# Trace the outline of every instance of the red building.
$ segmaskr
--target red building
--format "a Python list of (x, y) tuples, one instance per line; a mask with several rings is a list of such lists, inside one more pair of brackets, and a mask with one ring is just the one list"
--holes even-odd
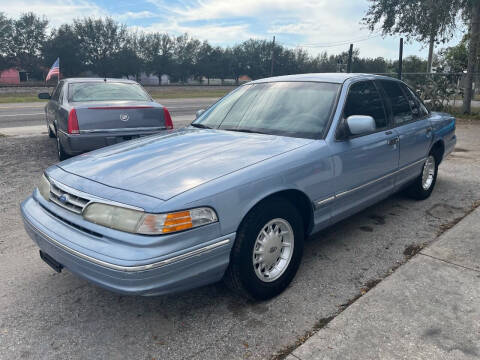
[(20, 78), (19, 71), (16, 69), (12, 68), (6, 70), (0, 71), (0, 84), (20, 84)]

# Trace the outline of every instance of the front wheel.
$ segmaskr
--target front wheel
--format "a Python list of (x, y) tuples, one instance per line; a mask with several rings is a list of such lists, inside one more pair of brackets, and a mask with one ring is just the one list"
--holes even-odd
[(407, 189), (407, 194), (411, 197), (418, 200), (423, 200), (429, 197), (433, 190), (436, 183), (437, 176), (438, 170), (438, 162), (434, 154), (429, 154), (425, 162), (421, 174), (417, 178)]
[(302, 219), (296, 207), (288, 201), (280, 198), (268, 200), (258, 205), (248, 213), (238, 230), (234, 246), (232, 250), (230, 264), (225, 276), (225, 282), (231, 289), (245, 297), (257, 300), (265, 300), (280, 294), (290, 283), (294, 277), (299, 267), (303, 253), (304, 228)]

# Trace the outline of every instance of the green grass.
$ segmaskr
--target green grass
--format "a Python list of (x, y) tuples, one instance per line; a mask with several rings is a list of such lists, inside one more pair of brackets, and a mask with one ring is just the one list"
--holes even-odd
[(188, 98), (200, 98), (204, 97), (209, 98), (218, 98), (223, 96), (231, 90), (223, 90), (217, 89), (219, 90), (200, 91), (190, 90), (183, 91), (177, 90), (171, 91), (167, 90), (163, 91), (149, 91), (151, 96), (156, 99), (165, 99)]
[(470, 114), (464, 114), (460, 112), (456, 112), (450, 113), (458, 119), (465, 120), (473, 120), (480, 121), (480, 112), (476, 111), (472, 111), (472, 113)]
[[(170, 90), (169, 89), (156, 91), (154, 90), (149, 90), (150, 95), (155, 99), (159, 100), (163, 99), (190, 98), (219, 98), (227, 94), (230, 90), (226, 89), (222, 89), (192, 90), (191, 89), (185, 90), (174, 89)], [(38, 102), (45, 102), (45, 100), (38, 99), (38, 94), (33, 94), (29, 93), (25, 94), (11, 93), (4, 94), (0, 94), (0, 104), (5, 103), (15, 103)]]
[(38, 95), (36, 94), (0, 94), (0, 104), (3, 103), (14, 103), (35, 102), (45, 102), (45, 100), (38, 99)]

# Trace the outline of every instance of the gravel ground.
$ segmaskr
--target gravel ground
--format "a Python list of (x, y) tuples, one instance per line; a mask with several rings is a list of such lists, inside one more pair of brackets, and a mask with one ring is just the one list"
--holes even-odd
[(110, 359), (130, 358), (143, 359), (253, 359), (268, 358), (294, 344), (325, 319), (336, 314), (361, 293), (364, 287), (383, 277), (406, 259), (404, 252), (435, 239), (441, 232), (464, 216), (480, 198), (480, 162), (480, 124), (462, 123), (457, 126), (458, 143), (457, 150), (441, 166), (435, 191), (427, 201), (418, 202), (396, 195), (316, 235), (306, 243), (304, 261), (295, 280), (285, 293), (269, 302), (250, 303), (235, 297), (221, 283), (176, 295), (148, 298), (120, 296), (94, 286), (66, 271), (56, 274), (39, 259), (38, 250), (24, 232), (18, 203), (30, 194), (43, 169), (56, 162), (54, 142), (45, 135), (26, 137), (0, 137), (0, 309), (0, 359), (83, 359), (87, 358)]

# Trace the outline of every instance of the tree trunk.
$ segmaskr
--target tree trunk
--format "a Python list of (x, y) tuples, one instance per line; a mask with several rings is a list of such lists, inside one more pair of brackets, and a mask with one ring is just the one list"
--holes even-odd
[(427, 73), (431, 73), (432, 72), (433, 54), (434, 48), (435, 36), (433, 33), (430, 37), (429, 44), (429, 48), (427, 66)]
[(469, 48), (467, 73), (465, 81), (464, 99), (463, 100), (462, 112), (468, 114), (471, 112), (471, 103), (473, 95), (473, 75), (475, 68), (477, 60), (477, 56), (476, 58), (478, 44), (480, 36), (480, 0), (474, 0), (472, 5)]

